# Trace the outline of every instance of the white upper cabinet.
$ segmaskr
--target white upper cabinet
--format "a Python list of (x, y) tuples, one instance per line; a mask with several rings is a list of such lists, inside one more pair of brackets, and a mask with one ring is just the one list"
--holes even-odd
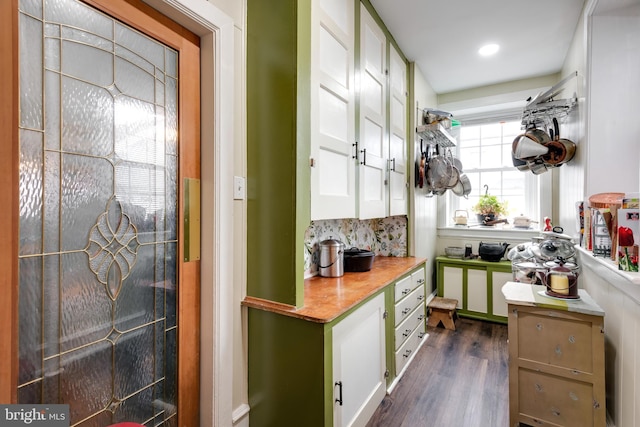
[[(386, 34), (364, 6), (360, 4), (360, 34), (355, 35), (355, 6), (352, 0), (312, 0), (310, 121), (311, 131), (311, 220), (350, 218), (368, 219), (407, 214), (407, 88), (406, 65), (401, 55), (387, 40)], [(356, 74), (355, 51), (359, 51), (359, 62)]]
[(356, 211), (355, 112), (354, 65), (354, 2), (349, 0), (324, 0), (312, 2), (311, 65), (311, 100), (310, 112), (311, 134), (311, 215), (311, 219), (355, 218)]
[(364, 5), (361, 5), (360, 62), (360, 113), (359, 120), (360, 130), (358, 151), (359, 165), (359, 219), (380, 218), (387, 216), (387, 191), (386, 187), (387, 173), (387, 162), (389, 149), (386, 114), (387, 102), (387, 43), (385, 34), (368, 12)]
[(402, 58), (392, 44), (390, 50), (390, 108), (389, 175), (389, 216), (407, 214), (407, 196), (408, 192), (407, 185), (408, 180), (407, 167), (407, 119), (406, 115), (407, 105), (406, 65)]

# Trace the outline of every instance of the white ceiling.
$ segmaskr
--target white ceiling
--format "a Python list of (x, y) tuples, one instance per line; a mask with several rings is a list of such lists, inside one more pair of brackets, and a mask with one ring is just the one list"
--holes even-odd
[[(407, 58), (415, 63), (436, 93), (440, 94), (527, 78), (549, 75), (560, 71), (569, 48), (582, 11), (584, 0), (370, 0)], [(476, 51), (487, 42), (500, 44), (500, 51), (490, 58), (480, 57)]]

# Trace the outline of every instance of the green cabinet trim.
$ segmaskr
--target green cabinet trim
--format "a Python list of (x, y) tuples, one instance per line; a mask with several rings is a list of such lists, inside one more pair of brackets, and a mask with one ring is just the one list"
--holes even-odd
[[(437, 286), (437, 294), (442, 297), (445, 296), (444, 269), (448, 267), (460, 268), (462, 271), (462, 308), (457, 309), (458, 315), (481, 320), (488, 320), (500, 323), (507, 323), (507, 317), (494, 314), (493, 299), (493, 272), (512, 273), (511, 261), (490, 262), (479, 259), (473, 259), (469, 260), (461, 259), (457, 259), (441, 256), (436, 258)], [(486, 312), (473, 311), (469, 309), (469, 290), (468, 271), (486, 271), (486, 298), (487, 308)]]
[(251, 427), (278, 426), (333, 427), (334, 386), (332, 376), (333, 370), (332, 357), (333, 353), (332, 332), (334, 326), (380, 294), (384, 294), (386, 315), (385, 324), (385, 346), (386, 368), (389, 374), (385, 382), (388, 388), (395, 378), (395, 283), (426, 267), (422, 262), (410, 271), (399, 276), (388, 285), (368, 297), (329, 323), (318, 323), (257, 308), (248, 307), (248, 384)]

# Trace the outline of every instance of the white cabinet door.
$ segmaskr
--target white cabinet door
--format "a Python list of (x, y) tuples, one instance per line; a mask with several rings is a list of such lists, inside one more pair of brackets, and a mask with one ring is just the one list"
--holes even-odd
[(488, 309), (487, 292), (487, 274), (486, 270), (467, 269), (467, 310), (483, 313), (487, 313)]
[(311, 94), (310, 105), (311, 145), (311, 219), (356, 218), (356, 189), (355, 130), (354, 48), (355, 44), (354, 23), (354, 2), (349, 0), (312, 1), (311, 52)]
[(360, 52), (361, 57), (359, 78), (360, 82), (359, 153), (359, 170), (358, 174), (359, 184), (359, 215), (360, 219), (379, 218), (387, 216), (387, 190), (386, 186), (387, 174), (388, 140), (386, 121), (387, 89), (387, 69), (386, 50), (387, 44), (385, 34), (370, 15), (365, 6), (361, 4), (361, 19)]
[(390, 50), (390, 102), (389, 107), (390, 111), (389, 172), (389, 216), (406, 214), (408, 209), (407, 196), (408, 191), (407, 156), (407, 117), (406, 113), (407, 105), (406, 72), (406, 64), (392, 44)]
[(508, 310), (506, 300), (502, 292), (502, 288), (504, 284), (510, 281), (513, 281), (513, 274), (504, 272), (492, 272), (492, 293), (493, 315), (500, 316), (508, 316)]
[(384, 316), (385, 308), (384, 294), (382, 293), (365, 304), (332, 328), (334, 403), (334, 426), (364, 426), (373, 414), (385, 395), (386, 391), (385, 326)]
[(463, 268), (449, 267), (445, 266), (443, 269), (444, 291), (444, 298), (456, 299), (458, 301), (457, 308), (462, 309), (463, 305)]

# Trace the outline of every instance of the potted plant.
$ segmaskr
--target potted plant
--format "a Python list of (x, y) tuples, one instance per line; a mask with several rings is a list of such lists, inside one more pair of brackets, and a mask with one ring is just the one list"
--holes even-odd
[(485, 184), (485, 194), (480, 196), (478, 201), (471, 209), (477, 214), (479, 223), (484, 223), (498, 219), (502, 215), (507, 215), (507, 202), (501, 202), (496, 196), (488, 194), (488, 186)]

